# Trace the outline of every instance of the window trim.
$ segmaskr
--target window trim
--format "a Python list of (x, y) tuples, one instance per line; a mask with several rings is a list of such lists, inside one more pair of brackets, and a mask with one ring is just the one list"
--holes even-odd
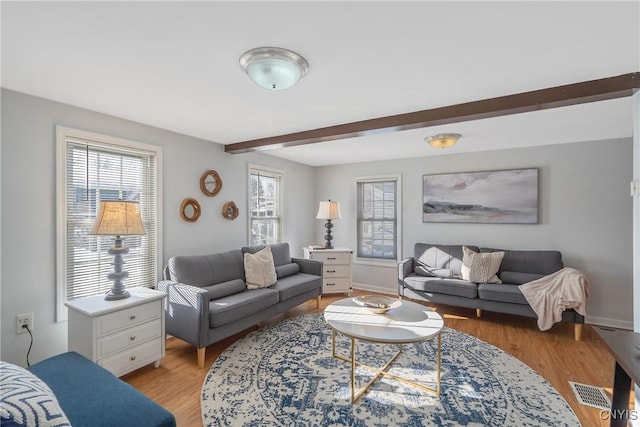
[(66, 275), (67, 221), (66, 211), (67, 189), (67, 168), (66, 155), (68, 138), (85, 140), (95, 147), (111, 148), (115, 147), (120, 150), (135, 153), (146, 152), (154, 154), (156, 170), (156, 211), (158, 224), (155, 239), (157, 244), (156, 249), (156, 281), (160, 276), (163, 261), (162, 254), (163, 245), (161, 227), (162, 221), (163, 173), (162, 169), (163, 161), (163, 147), (87, 131), (61, 126), (56, 126), (56, 201), (57, 205), (56, 214), (56, 322), (67, 321), (67, 308), (65, 304), (67, 300), (66, 285), (67, 279)]
[(277, 239), (278, 242), (283, 242), (284, 236), (285, 235), (284, 230), (285, 204), (284, 202), (285, 174), (283, 170), (256, 164), (248, 163), (247, 166), (247, 212), (246, 241), (248, 245), (252, 245), (251, 238), (251, 225), (252, 221), (251, 212), (251, 176), (253, 171), (263, 172), (267, 175), (277, 175), (279, 178), (279, 190), (278, 207), (280, 223)]
[[(354, 217), (355, 225), (352, 232), (352, 240), (354, 243), (354, 264), (389, 267), (391, 265), (395, 266), (399, 261), (403, 259), (402, 252), (402, 174), (385, 174), (381, 175), (354, 177), (354, 184), (352, 188), (352, 196), (355, 201), (355, 212)], [(358, 184), (366, 182), (379, 182), (381, 181), (396, 181), (396, 259), (389, 259), (362, 257), (358, 257), (358, 205), (359, 201), (358, 196)]]

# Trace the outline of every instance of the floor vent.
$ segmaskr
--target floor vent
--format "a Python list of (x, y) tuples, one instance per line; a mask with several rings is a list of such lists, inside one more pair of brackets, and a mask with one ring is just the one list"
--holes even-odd
[(607, 410), (611, 410), (611, 403), (603, 388), (568, 381), (577, 399), (580, 404), (600, 409)]

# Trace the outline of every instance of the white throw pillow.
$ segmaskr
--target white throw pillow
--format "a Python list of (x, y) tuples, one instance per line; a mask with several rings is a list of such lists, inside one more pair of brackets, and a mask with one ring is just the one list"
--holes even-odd
[(246, 253), (244, 255), (244, 265), (247, 287), (249, 289), (256, 289), (268, 287), (272, 285), (277, 281), (277, 277), (272, 254), (270, 247), (268, 246), (254, 254)]
[(502, 283), (497, 275), (500, 265), (505, 253), (503, 251), (486, 253), (478, 253), (473, 251), (467, 247), (463, 245), (463, 263), (461, 270), (463, 280), (467, 280), (476, 283)]

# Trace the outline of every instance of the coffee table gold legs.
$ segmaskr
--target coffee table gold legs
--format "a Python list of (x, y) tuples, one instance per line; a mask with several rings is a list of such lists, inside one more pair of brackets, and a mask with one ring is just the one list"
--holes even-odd
[[(402, 344), (398, 345), (399, 349), (387, 362), (383, 367), (379, 368), (372, 367), (356, 361), (356, 338), (349, 337), (351, 342), (350, 357), (346, 357), (337, 353), (335, 341), (336, 335), (336, 331), (332, 328), (332, 356), (338, 359), (346, 362), (350, 362), (351, 366), (351, 402), (356, 403), (359, 399), (381, 375), (418, 388), (436, 395), (440, 395), (441, 383), (440, 379), (441, 375), (441, 333), (437, 337), (437, 369), (436, 388), (434, 389), (387, 372), (388, 367), (402, 354)], [(355, 377), (356, 365), (365, 368), (374, 372), (374, 376), (367, 384), (356, 391), (356, 384)]]

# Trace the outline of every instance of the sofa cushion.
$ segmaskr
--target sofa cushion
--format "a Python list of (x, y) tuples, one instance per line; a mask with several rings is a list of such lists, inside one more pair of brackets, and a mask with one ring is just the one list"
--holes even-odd
[[(289, 264), (292, 262), (290, 254), (289, 244), (285, 242), (286, 243), (279, 243), (267, 245), (271, 248), (274, 264), (277, 267), (285, 264)], [(246, 247), (242, 247), (242, 253), (255, 253), (265, 248), (266, 245), (260, 245), (258, 246)]]
[(463, 256), (462, 277), (464, 280), (468, 280), (475, 283), (502, 283), (496, 274), (499, 270), (501, 261), (504, 256), (504, 252), (478, 253), (463, 245)]
[(435, 277), (426, 277), (412, 273), (404, 279), (404, 281), (406, 286), (417, 291), (438, 293), (464, 297), (469, 298), (477, 298), (478, 294), (477, 291), (478, 285), (469, 281), (458, 279), (450, 279)]
[(225, 282), (235, 279), (245, 280), (243, 256), (241, 250), (233, 250), (231, 251), (208, 255), (176, 256), (169, 259), (168, 265), (164, 275), (166, 279), (194, 286), (201, 287), (210, 286), (218, 283)]
[(297, 274), (278, 279), (278, 281), (269, 289), (276, 289), (279, 293), (279, 301), (281, 302), (288, 299), (311, 290), (321, 288), (322, 286), (322, 277), (303, 273)]
[(211, 286), (203, 287), (205, 289), (209, 292), (209, 299), (212, 300), (221, 298), (230, 295), (244, 291), (247, 287), (244, 281), (240, 279), (235, 279), (233, 280), (219, 283)]
[(276, 274), (278, 279), (284, 278), (295, 274), (299, 272), (300, 270), (300, 266), (296, 263), (292, 262), (292, 263), (280, 265), (275, 267)]
[(279, 302), (279, 292), (271, 288), (260, 288), (262, 289), (249, 290), (218, 299), (209, 302), (209, 323), (212, 328), (221, 326), (238, 320), (246, 317), (263, 310)]
[(482, 284), (478, 285), (478, 295), (480, 299), (494, 301), (527, 305), (529, 304), (517, 285), (503, 284), (489, 284)]
[(502, 271), (499, 275), (503, 283), (518, 285), (533, 281), (546, 276), (542, 274), (525, 273), (509, 271)]
[(559, 251), (543, 250), (545, 251), (513, 250), (507, 250), (488, 248), (481, 248), (480, 252), (491, 252), (504, 251), (505, 253), (499, 272), (505, 271), (509, 271), (547, 275), (555, 272), (563, 268), (562, 256)]
[(71, 425), (52, 390), (39, 378), (25, 369), (7, 362), (0, 361), (0, 383), (2, 387), (0, 406), (0, 415), (2, 425), (37, 426), (71, 426)]
[[(447, 245), (420, 243), (416, 243), (414, 246), (415, 273), (425, 276), (432, 276), (449, 278), (452, 277), (460, 277), (461, 273), (463, 254), (462, 249), (462, 245)], [(476, 251), (479, 249), (474, 246), (468, 246)]]
[(274, 263), (270, 247), (268, 246), (255, 253), (244, 253), (244, 265), (247, 289), (254, 289), (268, 287), (274, 284), (277, 279)]

